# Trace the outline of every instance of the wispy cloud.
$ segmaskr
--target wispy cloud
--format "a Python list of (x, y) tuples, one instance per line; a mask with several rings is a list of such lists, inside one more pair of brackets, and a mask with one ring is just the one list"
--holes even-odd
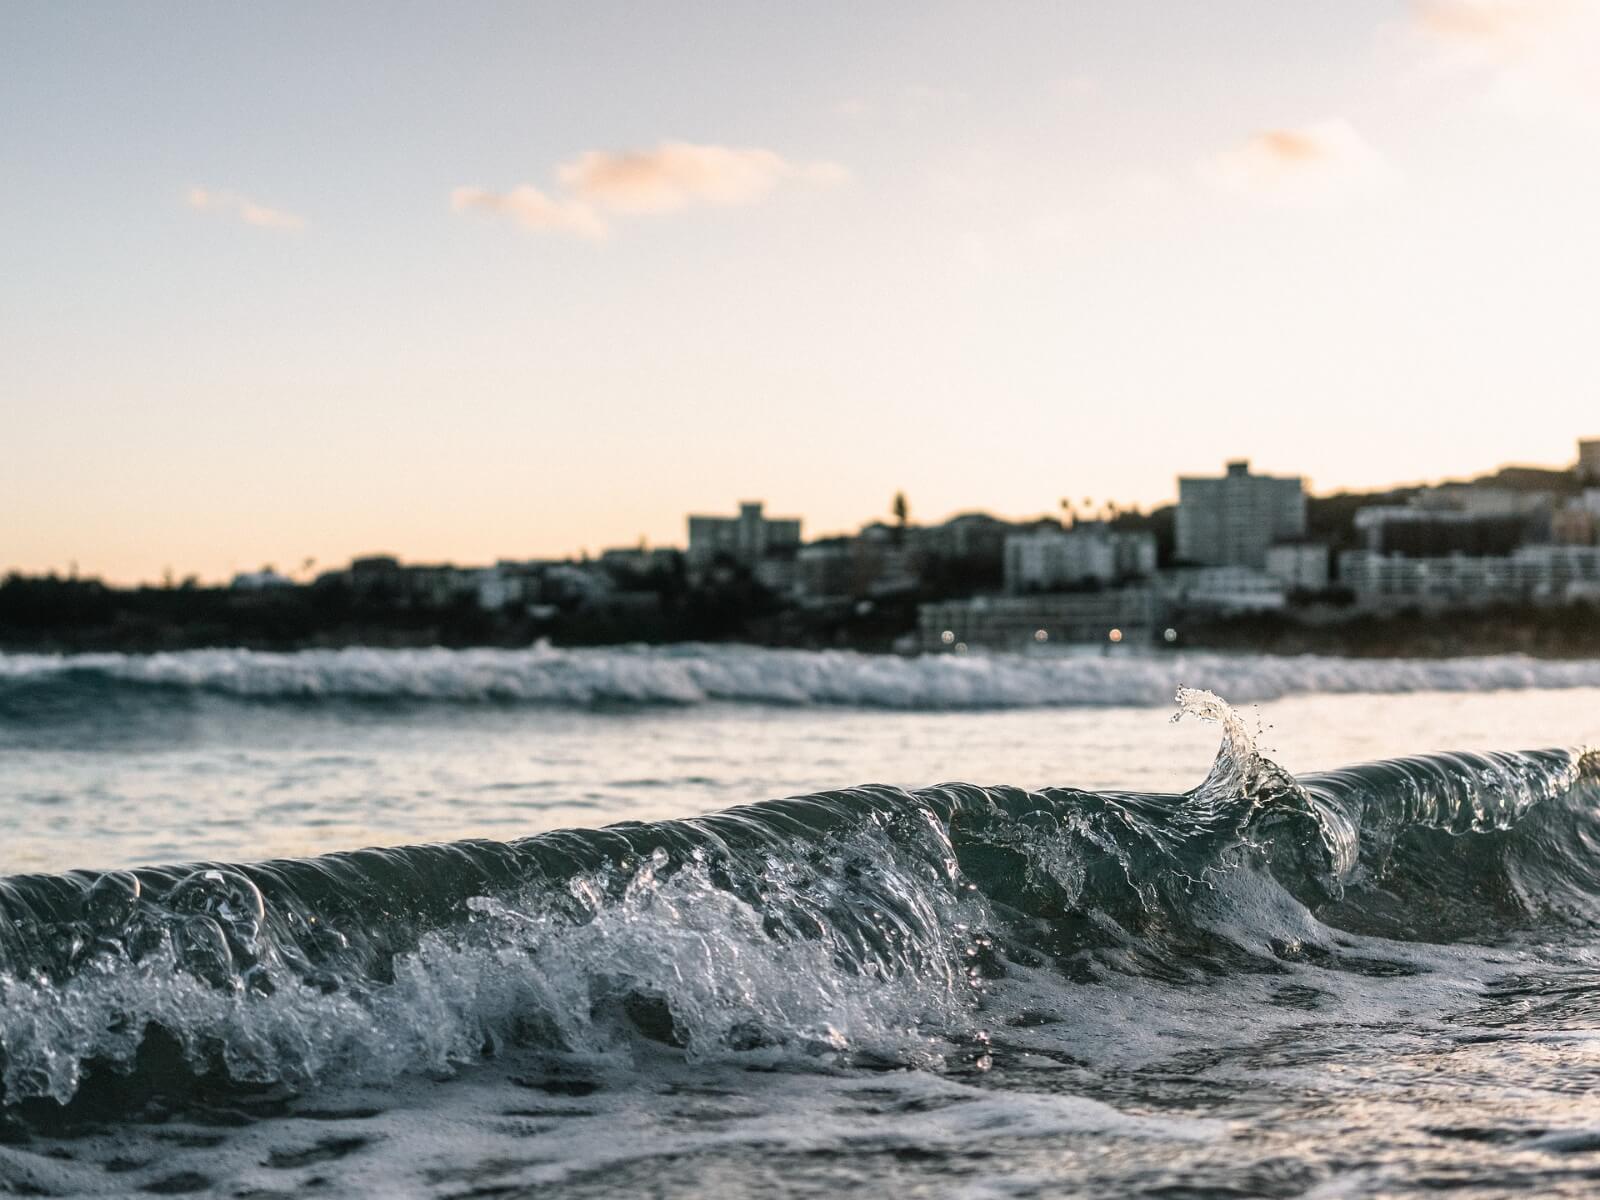
[(1414, 0), (1414, 14), (1417, 27), (1425, 33), (1476, 53), (1497, 57), (1518, 54), (1538, 44), (1552, 31), (1573, 18), (1577, 7), (1569, 0)]
[(1200, 166), (1203, 177), (1222, 191), (1272, 203), (1323, 204), (1341, 201), (1379, 185), (1388, 174), (1380, 155), (1344, 119), (1332, 119), (1301, 127), (1267, 129), (1252, 136), (1242, 144), (1214, 155)]
[(451, 197), (454, 210), (481, 209), (506, 215), (529, 229), (603, 238), (610, 229), (605, 214), (633, 215), (669, 212), (694, 205), (731, 206), (757, 202), (787, 180), (823, 186), (839, 183), (849, 176), (843, 167), (828, 162), (794, 163), (767, 149), (665, 142), (650, 150), (588, 151), (556, 168), (556, 176), (566, 194), (554, 197), (526, 183), (502, 194), (475, 187), (456, 188)]
[(458, 187), (451, 192), (451, 206), (457, 212), (478, 209), (506, 216), (529, 230), (570, 233), (593, 239), (605, 238), (608, 231), (604, 220), (586, 203), (553, 199), (535, 187), (523, 185), (501, 194), (476, 187)]
[(301, 230), (307, 223), (301, 216), (266, 206), (235, 192), (209, 189), (196, 186), (190, 188), (186, 195), (186, 202), (191, 208), (230, 215), (254, 226), (287, 230)]
[(1600, 74), (1594, 65), (1600, 61), (1600, 5), (1591, 0), (1414, 0), (1412, 28), (1421, 44), (1425, 66), (1437, 72), (1481, 76), (1489, 100), (1501, 108), (1541, 115), (1560, 111), (1600, 116)]
[(735, 205), (757, 201), (785, 179), (803, 179), (819, 183), (836, 183), (843, 175), (842, 168), (830, 163), (793, 164), (771, 150), (666, 142), (651, 150), (617, 152), (589, 151), (557, 169), (561, 183), (584, 199), (620, 213), (666, 212), (696, 203)]

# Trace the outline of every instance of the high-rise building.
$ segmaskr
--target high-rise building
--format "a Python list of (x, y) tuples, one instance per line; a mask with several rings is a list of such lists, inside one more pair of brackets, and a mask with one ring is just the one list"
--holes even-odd
[(1279, 542), (1303, 539), (1306, 533), (1306, 506), (1302, 478), (1250, 474), (1248, 460), (1230, 461), (1223, 477), (1180, 477), (1176, 527), (1176, 551), (1178, 559), (1192, 564), (1264, 567), (1268, 548)]
[(741, 502), (739, 515), (732, 517), (694, 515), (688, 516), (688, 565), (695, 570), (706, 568), (721, 554), (750, 567), (772, 554), (791, 554), (798, 549), (801, 539), (801, 520), (797, 518), (769, 518), (763, 515), (763, 502)]
[(1577, 470), (1580, 479), (1589, 483), (1600, 483), (1600, 438), (1579, 440)]

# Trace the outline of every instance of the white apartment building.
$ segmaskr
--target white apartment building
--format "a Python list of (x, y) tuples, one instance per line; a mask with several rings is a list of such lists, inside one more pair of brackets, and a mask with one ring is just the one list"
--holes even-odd
[(1265, 572), (1286, 590), (1293, 591), (1318, 592), (1329, 586), (1330, 572), (1329, 550), (1326, 545), (1319, 543), (1286, 543), (1268, 547), (1265, 563)]
[(1062, 587), (1091, 582), (1109, 583), (1124, 579), (1149, 577), (1156, 572), (1157, 547), (1154, 535), (1143, 532), (1116, 532), (1096, 523), (1063, 531), (1050, 529), (1008, 536), (1005, 540), (1003, 565), (1005, 590), (1012, 595), (1051, 591)]
[(1583, 439), (1578, 441), (1578, 451), (1577, 472), (1582, 480), (1593, 483), (1600, 483), (1600, 439)]
[(1522, 547), (1505, 556), (1474, 556), (1410, 557), (1352, 550), (1339, 556), (1339, 581), (1354, 592), (1359, 603), (1372, 607), (1463, 607), (1510, 602), (1557, 603), (1594, 595), (1600, 584), (1600, 547), (1575, 545), (1539, 545)]
[(762, 501), (741, 502), (739, 514), (733, 517), (694, 515), (688, 517), (688, 540), (687, 561), (691, 570), (701, 570), (711, 565), (719, 554), (725, 554), (740, 563), (751, 567), (767, 556), (778, 553), (790, 553), (798, 549), (801, 541), (801, 520), (797, 518), (769, 518), (764, 515)]
[(1248, 460), (1229, 461), (1223, 477), (1180, 477), (1176, 525), (1177, 557), (1184, 562), (1205, 565), (1265, 566), (1267, 551), (1274, 543), (1304, 539), (1307, 528), (1305, 495), (1301, 477), (1279, 477), (1250, 474)]
[(1158, 580), (1167, 604), (1174, 612), (1225, 616), (1284, 609), (1287, 602), (1284, 584), (1262, 569), (1239, 566), (1182, 567), (1163, 573)]

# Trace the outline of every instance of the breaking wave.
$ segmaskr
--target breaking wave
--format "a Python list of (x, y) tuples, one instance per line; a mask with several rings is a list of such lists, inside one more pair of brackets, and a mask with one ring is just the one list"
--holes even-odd
[(947, 710), (1043, 706), (1154, 705), (1164, 703), (1181, 681), (1199, 679), (1239, 703), (1310, 693), (1480, 692), (1501, 689), (1600, 687), (1600, 661), (1550, 661), (1515, 655), (1439, 660), (1353, 659), (1311, 656), (1279, 657), (1186, 653), (1105, 656), (929, 655), (913, 657), (713, 645), (560, 649), (542, 645), (523, 649), (353, 649), (277, 652), (225, 649), (134, 655), (116, 653), (67, 655), (0, 654), (0, 715), (24, 721), (30, 712), (105, 699), (108, 693), (210, 694), (251, 700), (485, 702), (581, 707), (614, 704), (694, 705), (715, 702), (785, 705), (836, 705), (905, 710)]
[(1431, 755), (1294, 778), (1257, 752), (1243, 722), (1212, 693), (1180, 691), (1181, 713), (1221, 723), (1224, 739), (1207, 778), (1185, 794), (1156, 794), (945, 785), (911, 792), (881, 785), (759, 803), (699, 818), (547, 833), (508, 844), (484, 841), (352, 852), (258, 864), (211, 864), (0, 879), (0, 1084), (5, 1104), (66, 1104), (182, 1078), (295, 1087), (441, 1071), (508, 1052), (626, 1056), (651, 1046), (698, 1058), (937, 1064), (950, 1054), (981, 1054), (986, 1020), (1039, 998), (1070, 1014), (1074, 988), (1107, 979), (1174, 987), (1285, 973), (1300, 964), (1360, 977), (1413, 969), (1359, 950), (1352, 936), (1430, 943), (1600, 917), (1600, 755), (1582, 750)]

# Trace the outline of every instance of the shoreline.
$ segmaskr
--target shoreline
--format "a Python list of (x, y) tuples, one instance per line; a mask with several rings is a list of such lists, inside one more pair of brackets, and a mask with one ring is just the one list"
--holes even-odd
[[(906, 648), (882, 628), (836, 629), (828, 636), (770, 636), (795, 631), (763, 630), (717, 635), (664, 635), (664, 631), (618, 627), (568, 639), (548, 630), (517, 625), (487, 630), (461, 627), (445, 620), (400, 624), (352, 623), (317, 629), (243, 627), (215, 622), (188, 625), (143, 623), (101, 627), (29, 630), (0, 629), (0, 655), (66, 655), (113, 653), (139, 656), (182, 651), (232, 649), (285, 653), (315, 650), (372, 649), (520, 649), (543, 643), (563, 649), (597, 649), (622, 646), (734, 645), (806, 651), (841, 650), (914, 658), (929, 652)], [(1177, 644), (1129, 643), (1116, 653), (1156, 657), (1184, 651), (1281, 657), (1312, 656), (1358, 660), (1445, 660), (1517, 655), (1554, 661), (1600, 659), (1600, 611), (1588, 608), (1475, 613), (1363, 615), (1336, 622), (1310, 622), (1287, 615), (1254, 616), (1187, 624)], [(1061, 657), (1099, 657), (1094, 644), (1061, 645)], [(973, 647), (975, 654), (1017, 654), (1004, 647)]]

